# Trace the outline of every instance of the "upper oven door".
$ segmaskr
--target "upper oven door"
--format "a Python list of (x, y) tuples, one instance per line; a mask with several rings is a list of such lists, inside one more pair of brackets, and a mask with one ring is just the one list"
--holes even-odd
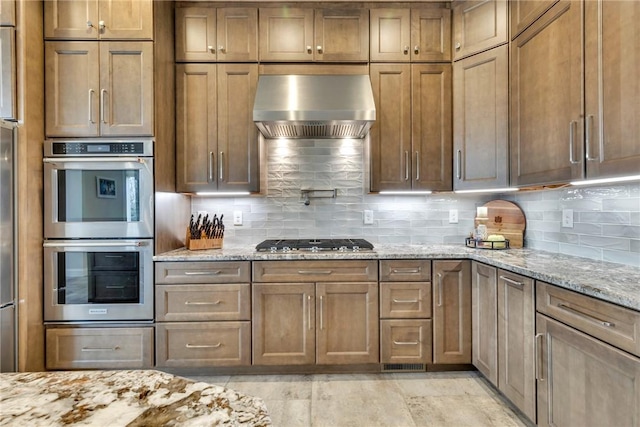
[(44, 215), (44, 238), (153, 238), (153, 157), (130, 157), (44, 158)]

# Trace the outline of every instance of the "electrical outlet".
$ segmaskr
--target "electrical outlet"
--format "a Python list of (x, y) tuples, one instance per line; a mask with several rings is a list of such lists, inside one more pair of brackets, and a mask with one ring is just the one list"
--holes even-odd
[(373, 211), (371, 210), (364, 210), (364, 216), (363, 221), (365, 225), (372, 225), (373, 223)]
[(562, 212), (562, 227), (567, 228), (573, 228), (574, 224), (573, 225), (574, 220), (573, 215), (573, 210), (571, 209), (563, 209)]
[(234, 211), (233, 214), (233, 225), (241, 226), (243, 223), (242, 211)]
[(449, 212), (449, 223), (452, 224), (454, 223), (458, 223), (458, 210), (456, 209), (450, 209)]

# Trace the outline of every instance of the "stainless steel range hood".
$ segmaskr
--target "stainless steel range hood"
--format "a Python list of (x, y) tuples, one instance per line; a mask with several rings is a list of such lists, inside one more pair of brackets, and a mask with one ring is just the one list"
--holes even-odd
[(375, 120), (375, 107), (370, 79), (368, 75), (263, 75), (259, 78), (254, 106), (253, 117), (255, 123), (266, 139), (283, 138), (293, 139), (310, 138), (364, 138)]

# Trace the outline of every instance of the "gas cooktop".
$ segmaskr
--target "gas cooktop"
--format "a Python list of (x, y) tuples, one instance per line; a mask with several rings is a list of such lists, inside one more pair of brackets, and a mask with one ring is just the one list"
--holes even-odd
[(266, 240), (260, 243), (256, 247), (256, 251), (283, 252), (288, 252), (301, 250), (314, 252), (323, 251), (353, 251), (351, 252), (373, 250), (373, 245), (369, 242), (363, 239), (285, 239), (281, 240)]

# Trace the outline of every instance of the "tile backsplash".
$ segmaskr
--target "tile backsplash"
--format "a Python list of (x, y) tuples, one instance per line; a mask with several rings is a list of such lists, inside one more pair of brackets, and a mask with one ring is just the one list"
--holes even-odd
[[(424, 244), (443, 243), (462, 243), (472, 230), (476, 207), (492, 199), (501, 198), (513, 201), (522, 208), (527, 219), (525, 238), (526, 247), (633, 265), (640, 265), (640, 184), (636, 183), (602, 187), (569, 187), (561, 189), (522, 192), (499, 195), (479, 195), (444, 193), (425, 195), (372, 195), (367, 193), (366, 143), (361, 140), (282, 140), (266, 142), (266, 180), (262, 196), (240, 197), (193, 197), (192, 212), (204, 211), (225, 215), (225, 245), (256, 244), (264, 239), (291, 238), (363, 237), (374, 243)], [(574, 228), (561, 228), (562, 209), (573, 209)], [(332, 199), (330, 191), (312, 193), (309, 204), (305, 205), (301, 190), (330, 190), (336, 189), (337, 197)], [(363, 225), (363, 210), (373, 210), (373, 225)], [(232, 226), (233, 211), (242, 211), (243, 225)], [(449, 224), (449, 209), (458, 209), (458, 224)]]

